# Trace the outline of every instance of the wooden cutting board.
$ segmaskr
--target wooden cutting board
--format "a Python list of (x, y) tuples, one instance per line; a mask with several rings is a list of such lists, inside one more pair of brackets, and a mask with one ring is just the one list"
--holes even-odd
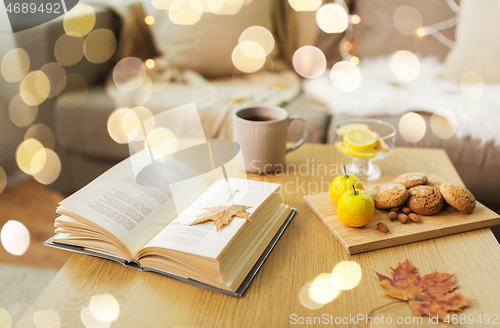
[[(446, 204), (440, 212), (432, 216), (420, 216), (420, 223), (409, 222), (402, 225), (398, 220), (392, 221), (388, 218), (389, 211), (376, 209), (373, 218), (369, 224), (360, 228), (354, 228), (346, 226), (338, 219), (336, 206), (332, 202), (328, 193), (320, 193), (303, 197), (309, 207), (341, 244), (350, 255), (415, 242), (449, 235), (492, 226), (500, 224), (500, 216), (482, 204), (478, 202), (472, 214), (465, 214)], [(384, 222), (391, 232), (384, 233), (377, 229), (377, 222)], [(367, 191), (371, 194), (376, 185), (367, 186)], [(442, 179), (433, 179), (438, 181)]]

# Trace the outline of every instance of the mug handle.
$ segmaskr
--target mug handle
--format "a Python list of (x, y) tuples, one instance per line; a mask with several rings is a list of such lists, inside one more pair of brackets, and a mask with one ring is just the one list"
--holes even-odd
[(306, 130), (304, 134), (300, 140), (290, 147), (286, 149), (286, 153), (287, 153), (296, 149), (302, 145), (308, 138), (309, 134), (313, 131), (312, 130), (311, 126), (308, 120), (302, 116), (301, 115), (293, 114), (288, 117), (288, 119), (289, 123), (294, 120), (298, 120), (302, 121), (305, 125), (306, 126)]

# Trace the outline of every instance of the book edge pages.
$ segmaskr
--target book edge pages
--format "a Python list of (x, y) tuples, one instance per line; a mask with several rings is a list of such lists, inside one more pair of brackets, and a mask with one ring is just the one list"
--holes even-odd
[(288, 216), (273, 238), (238, 288), (235, 293), (233, 292), (205, 284), (177, 274), (170, 272), (149, 267), (142, 267), (135, 261), (130, 262), (124, 259), (107, 254), (86, 249), (82, 247), (56, 243), (53, 240), (56, 234), (51, 237), (42, 244), (51, 247), (67, 250), (86, 255), (90, 255), (104, 259), (114, 261), (128, 267), (144, 271), (156, 273), (160, 274), (201, 287), (214, 291), (240, 298), (246, 290), (265, 261), (273, 249), (295, 215), (297, 211), (295, 208), (290, 208), (290, 212)]

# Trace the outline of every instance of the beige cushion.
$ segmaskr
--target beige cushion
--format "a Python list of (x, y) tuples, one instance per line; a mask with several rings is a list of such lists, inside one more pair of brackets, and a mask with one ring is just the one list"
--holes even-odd
[(274, 1), (262, 0), (253, 0), (250, 4), (242, 6), (238, 13), (231, 15), (218, 15), (208, 12), (204, 12), (200, 20), (193, 25), (176, 25), (169, 19), (167, 10), (155, 10), (151, 7), (145, 10), (155, 17), (156, 21), (151, 27), (156, 46), (162, 55), (162, 59), (166, 60), (171, 66), (183, 69), (190, 69), (208, 77), (217, 77), (231, 75), (235, 70), (231, 57), (232, 52), (237, 45), (242, 32), (252, 26), (262, 26), (272, 32), (273, 28), (271, 17), (271, 11)]
[(483, 0), (479, 1), (467, 0), (462, 0), (460, 20), (456, 30), (456, 43), (448, 55), (445, 61), (445, 77), (459, 80), (466, 71), (471, 70), (479, 73), (485, 82), (492, 83), (500, 83), (500, 13), (499, 2), (496, 0)]
[[(443, 45), (431, 36), (420, 38), (415, 35), (406, 35), (400, 32), (396, 27), (394, 21), (394, 14), (397, 8), (401, 6), (410, 6), (415, 8), (421, 14), (423, 25), (426, 26), (447, 20), (456, 15), (444, 1), (426, 0), (390, 0), (356, 0), (354, 12), (362, 18), (360, 24), (354, 26), (354, 44), (353, 53), (360, 58), (375, 57), (392, 54), (394, 52), (400, 50), (409, 50), (421, 56), (436, 56), (443, 61), (450, 49)], [(414, 20), (410, 14), (405, 21), (404, 11), (400, 11), (398, 16), (400, 24), (410, 30), (416, 29), (421, 26), (411, 24)], [(452, 39), (454, 38), (454, 28), (443, 31), (443, 34)]]

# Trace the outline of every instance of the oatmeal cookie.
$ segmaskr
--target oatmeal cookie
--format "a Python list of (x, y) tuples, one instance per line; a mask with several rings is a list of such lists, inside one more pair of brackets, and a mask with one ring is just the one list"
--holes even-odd
[(407, 202), (407, 206), (414, 212), (420, 215), (432, 215), (438, 213), (442, 208), (444, 202), (440, 192), (437, 189), (427, 185), (419, 185), (409, 189), (409, 194)]
[(388, 184), (379, 187), (372, 195), (376, 208), (381, 209), (390, 209), (402, 205), (407, 200), (408, 196), (408, 191), (404, 185), (398, 184)]
[(476, 199), (468, 189), (463, 186), (456, 184), (445, 182), (440, 185), (439, 189), (443, 197), (446, 202), (460, 211), (466, 213), (471, 213), (475, 209), (476, 205)]
[(426, 175), (422, 173), (414, 172), (413, 173), (409, 173), (403, 174), (395, 178), (392, 182), (395, 183), (404, 185), (406, 188), (410, 188), (419, 185), (425, 185), (428, 181), (428, 179)]

